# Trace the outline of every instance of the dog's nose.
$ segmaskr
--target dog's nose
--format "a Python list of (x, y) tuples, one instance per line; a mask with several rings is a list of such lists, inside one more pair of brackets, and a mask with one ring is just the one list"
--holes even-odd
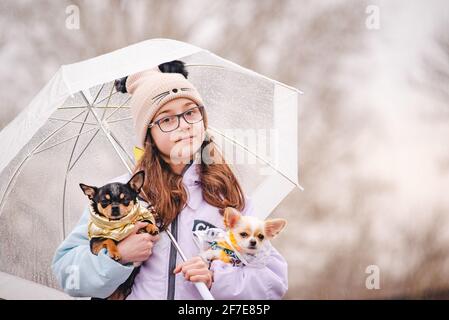
[(250, 244), (252, 247), (256, 246), (257, 243), (256, 240), (250, 240)]
[(112, 207), (112, 213), (111, 211), (112, 216), (119, 216), (120, 214), (120, 212), (119, 207)]

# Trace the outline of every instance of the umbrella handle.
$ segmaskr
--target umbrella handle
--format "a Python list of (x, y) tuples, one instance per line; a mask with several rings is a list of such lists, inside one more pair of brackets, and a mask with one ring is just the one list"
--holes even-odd
[(215, 300), (214, 298), (207, 287), (205, 283), (201, 282), (196, 282), (195, 285), (201, 296), (202, 296), (203, 300)]
[[(205, 283), (201, 282), (194, 282), (195, 286), (199, 292), (203, 300), (215, 300), (214, 298), (207, 287)], [(175, 247), (183, 260), (184, 261), (188, 260), (182, 250), (178, 244), (176, 240), (168, 229), (165, 230), (165, 231), (169, 237), (172, 243)]]

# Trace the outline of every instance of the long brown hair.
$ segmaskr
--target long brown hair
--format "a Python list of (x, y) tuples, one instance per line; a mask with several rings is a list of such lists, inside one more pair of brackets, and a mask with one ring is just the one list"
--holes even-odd
[[(187, 193), (182, 183), (182, 176), (173, 172), (170, 166), (161, 156), (160, 152), (154, 142), (149, 129), (146, 136), (143, 155), (134, 168), (133, 174), (143, 169), (145, 172), (145, 181), (142, 189), (147, 196), (154, 207), (161, 220), (162, 228), (167, 227), (183, 209), (187, 200)], [(217, 148), (213, 138), (206, 134), (206, 138), (203, 142), (199, 151), (201, 156), (199, 176), (200, 178), (203, 198), (206, 202), (215, 207), (222, 209), (229, 206), (241, 210), (245, 207), (245, 202), (242, 189), (236, 177), (229, 166), (225, 162), (223, 157)], [(206, 130), (207, 128), (207, 118), (206, 111), (203, 109), (203, 123)], [(204, 159), (205, 155), (209, 158)]]

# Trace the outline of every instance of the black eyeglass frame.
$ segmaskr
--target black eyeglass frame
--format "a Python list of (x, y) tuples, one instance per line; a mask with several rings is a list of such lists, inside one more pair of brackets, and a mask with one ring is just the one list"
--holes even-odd
[[(194, 124), (199, 122), (203, 120), (204, 116), (204, 106), (196, 106), (194, 107), (189, 109), (179, 114), (162, 117), (162, 118), (154, 122), (148, 124), (148, 129), (150, 129), (156, 125), (158, 125), (158, 126), (161, 131), (166, 133), (171, 132), (179, 128), (180, 124), (180, 118), (182, 117), (186, 122), (190, 124)], [(160, 122), (165, 119), (170, 117), (174, 117), (175, 115), (177, 118), (177, 125), (174, 129), (167, 131), (163, 130), (161, 127)], [(197, 121), (193, 122), (190, 122), (186, 119), (185, 114), (197, 108), (198, 108), (201, 114), (201, 119)]]

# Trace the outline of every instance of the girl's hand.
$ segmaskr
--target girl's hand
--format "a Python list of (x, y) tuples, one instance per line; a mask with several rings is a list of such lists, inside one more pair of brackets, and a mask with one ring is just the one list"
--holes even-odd
[(213, 280), (213, 272), (208, 269), (208, 265), (200, 256), (196, 256), (180, 264), (174, 269), (173, 273), (177, 274), (182, 271), (186, 280), (193, 282), (204, 282), (210, 290)]
[(127, 237), (118, 243), (117, 247), (121, 258), (120, 263), (125, 264), (136, 262), (144, 262), (151, 256), (153, 247), (155, 242), (159, 240), (159, 235), (153, 236), (147, 233), (142, 233), (138, 234), (137, 232), (149, 224), (146, 222), (137, 222), (132, 233)]

